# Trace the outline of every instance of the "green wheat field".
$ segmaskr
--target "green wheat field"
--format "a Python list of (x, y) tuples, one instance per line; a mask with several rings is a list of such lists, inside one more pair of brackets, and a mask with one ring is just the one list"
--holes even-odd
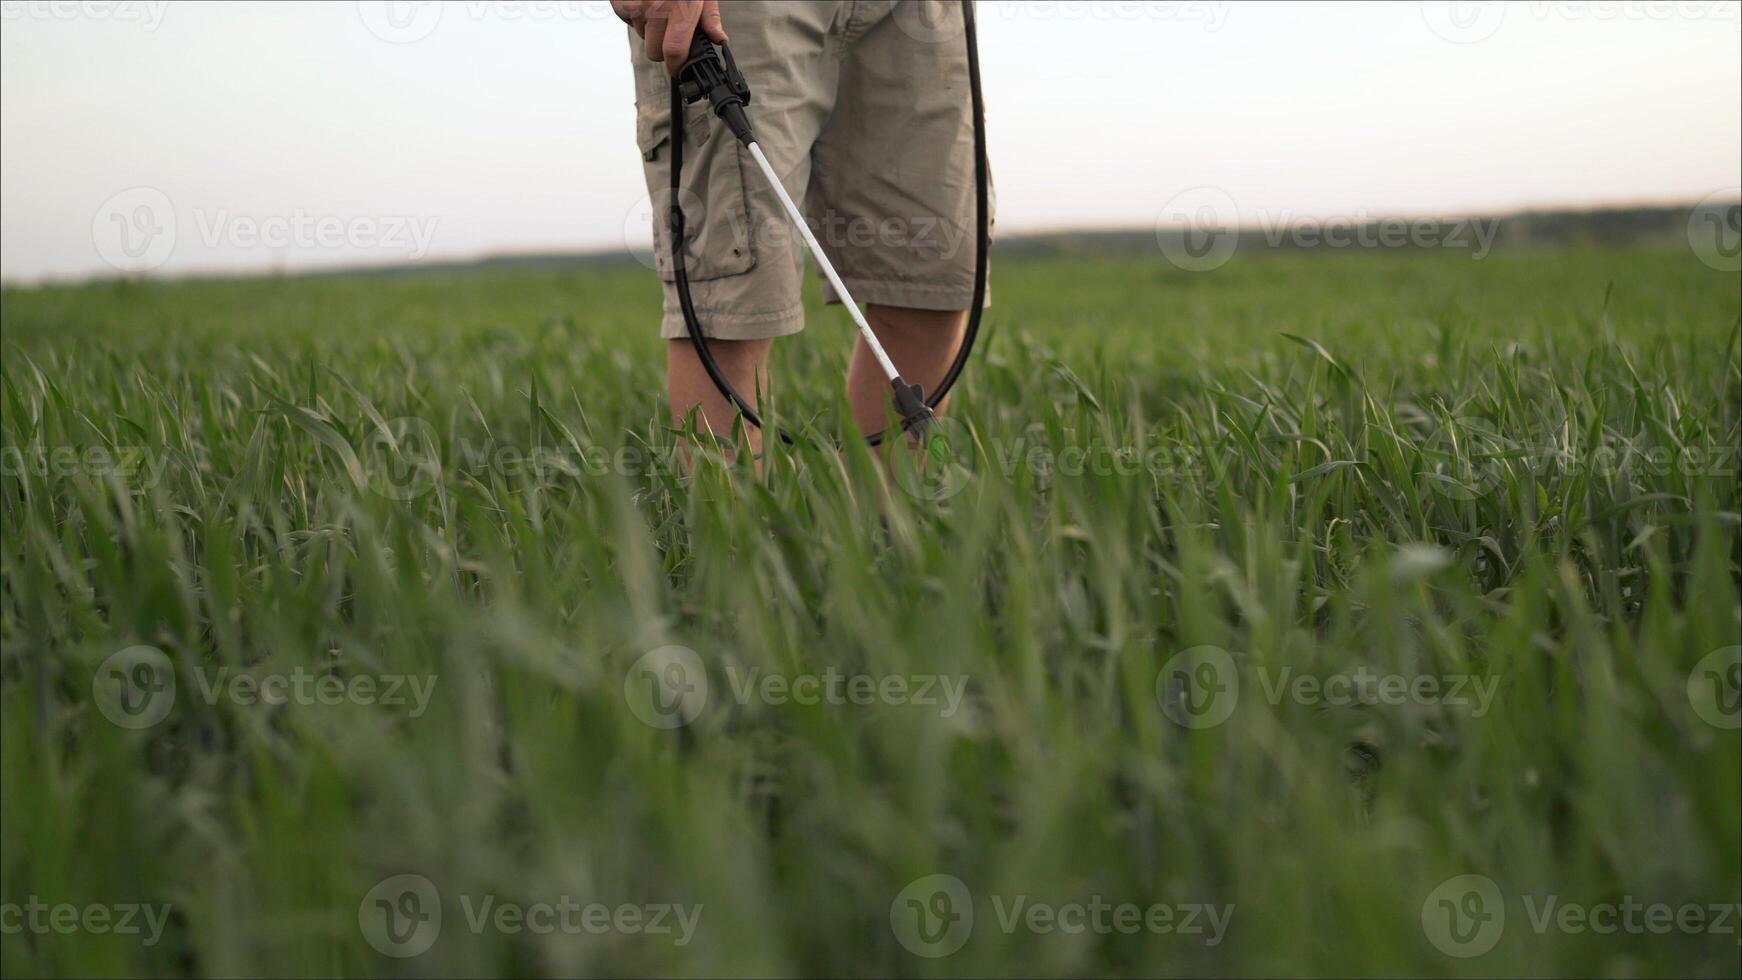
[(640, 265), (8, 288), (0, 297), (0, 641), (0, 969), (6, 976), (717, 975), (1737, 976), (1742, 970), (1742, 749), (1737, 716), (1741, 570), (1739, 282), (1681, 247), (1503, 249), (1480, 261), (1443, 252), (1242, 254), (1214, 272), (1185, 273), (1152, 254), (997, 258), (983, 347), (956, 398), (946, 440), (891, 461), (834, 442), (850, 325), (832, 308), (777, 353), (776, 413), (811, 441), (770, 448), (760, 482), (745, 459), (699, 451), (691, 473), (666, 422), (657, 289)]

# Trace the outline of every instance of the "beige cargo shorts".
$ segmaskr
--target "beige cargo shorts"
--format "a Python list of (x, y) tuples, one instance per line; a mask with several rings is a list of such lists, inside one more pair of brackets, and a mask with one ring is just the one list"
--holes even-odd
[[(753, 97), (748, 112), (759, 143), (857, 302), (934, 310), (966, 310), (971, 302), (977, 252), (973, 121), (962, 12), (956, 0), (723, 0), (722, 21)], [(680, 196), (686, 219), (686, 268), (694, 303), (709, 338), (769, 339), (802, 329), (801, 289), (806, 247), (756, 163), (702, 100), (687, 106)], [(642, 40), (629, 30), (637, 104), (637, 133), (653, 215), (656, 267), (664, 285), (663, 337), (687, 337), (674, 285), (665, 207), (670, 195), (670, 93), (665, 66), (645, 59)], [(824, 300), (839, 302), (825, 281)]]

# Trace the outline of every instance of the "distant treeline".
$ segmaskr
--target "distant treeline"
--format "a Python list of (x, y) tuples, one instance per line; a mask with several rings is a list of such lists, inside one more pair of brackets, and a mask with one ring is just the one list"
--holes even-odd
[[(1504, 216), (1443, 218), (1367, 217), (1356, 219), (1294, 219), (1284, 216), (1234, 230), (1200, 229), (1197, 233), (1166, 227), (1003, 234), (997, 237), (995, 252), (1005, 257), (1080, 254), (1156, 253), (1165, 246), (1179, 246), (1187, 254), (1226, 245), (1222, 236), (1234, 234), (1237, 249), (1364, 248), (1398, 249), (1445, 248), (1484, 254), (1493, 248), (1598, 245), (1660, 245), (1685, 249), (1692, 234), (1712, 234), (1726, 251), (1734, 249), (1742, 219), (1737, 202), (1700, 208), (1700, 220), (1694, 221), (1696, 206), (1619, 208), (1596, 210), (1527, 211)], [(352, 275), (420, 274), (443, 270), (526, 270), (629, 265), (636, 260), (624, 250), (505, 255), (461, 262), (426, 262), (410, 265), (343, 270), (324, 274)]]
[[(1452, 218), (1364, 217), (1353, 219), (1304, 219), (1276, 218), (1231, 230), (1240, 250), (1363, 246), (1369, 248), (1454, 248), (1485, 252), (1491, 248), (1599, 245), (1659, 245), (1685, 248), (1693, 234), (1714, 234), (1733, 249), (1742, 223), (1742, 207), (1734, 202), (1709, 206), (1643, 207), (1590, 210), (1527, 211), (1503, 216), (1476, 216)], [(1154, 251), (1160, 243), (1204, 250), (1212, 246), (1203, 227), (1195, 231), (1163, 224), (1153, 229), (1087, 230), (1003, 237), (996, 247), (1004, 255), (1042, 255)]]

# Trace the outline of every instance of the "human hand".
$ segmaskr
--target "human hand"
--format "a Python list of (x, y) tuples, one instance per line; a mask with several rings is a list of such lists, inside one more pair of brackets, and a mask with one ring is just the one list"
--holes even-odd
[(718, 43), (726, 43), (728, 39), (721, 20), (719, 0), (611, 0), (613, 11), (643, 38), (645, 55), (651, 60), (664, 63), (669, 74), (675, 74), (687, 57), (695, 30), (699, 26), (709, 38)]

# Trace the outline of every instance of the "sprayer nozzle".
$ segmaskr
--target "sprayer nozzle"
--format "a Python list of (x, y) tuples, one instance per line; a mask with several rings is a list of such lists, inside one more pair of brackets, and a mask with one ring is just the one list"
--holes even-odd
[(899, 377), (895, 377), (891, 383), (894, 393), (895, 406), (900, 417), (903, 429), (921, 441), (925, 439), (926, 430), (935, 419), (933, 412), (925, 401), (921, 386), (907, 384)]
[(726, 103), (716, 105), (716, 112), (736, 138), (746, 146), (756, 141), (743, 104), (734, 100)]

